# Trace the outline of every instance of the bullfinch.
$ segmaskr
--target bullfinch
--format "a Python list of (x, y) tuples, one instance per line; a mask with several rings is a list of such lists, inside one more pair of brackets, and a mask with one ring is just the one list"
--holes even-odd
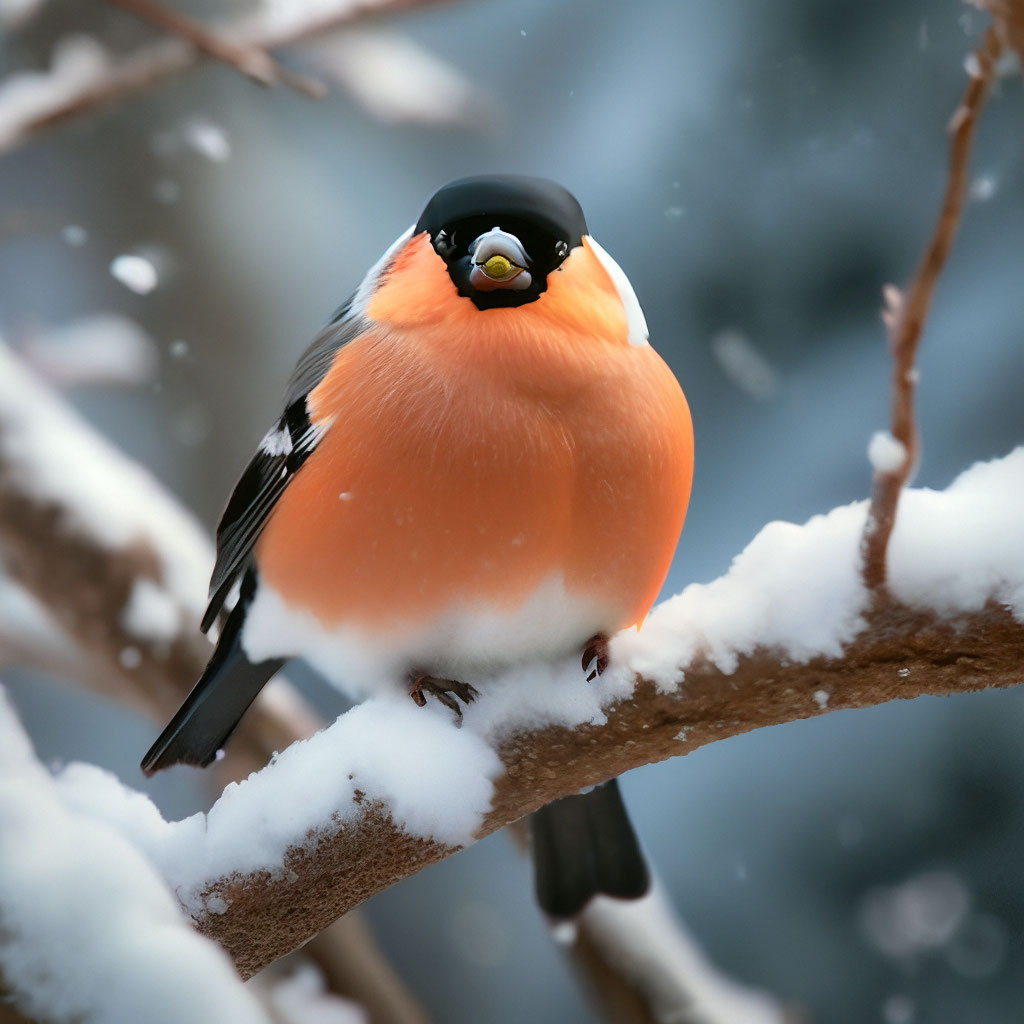
[[(642, 623), (665, 579), (683, 524), (692, 478), (693, 440), (688, 404), (672, 372), (649, 344), (645, 319), (626, 274), (589, 233), (578, 200), (552, 181), (516, 176), (480, 176), (453, 181), (432, 196), (415, 225), (398, 238), (300, 358), (286, 389), (281, 416), (264, 437), (229, 499), (217, 531), (217, 553), (202, 630), (209, 630), (239, 586), (208, 666), (185, 702), (141, 762), (147, 775), (180, 762), (204, 767), (213, 760), (262, 686), (292, 657), (301, 657), (350, 690), (402, 685), (420, 706), (432, 695), (461, 718), (461, 705), (478, 695), (467, 680), (507, 665), (577, 653), (590, 680), (608, 665), (607, 639), (613, 632)], [(549, 805), (531, 818), (538, 895), (542, 908), (555, 918), (572, 917), (597, 893), (633, 899), (648, 890), (647, 870), (614, 781)]]

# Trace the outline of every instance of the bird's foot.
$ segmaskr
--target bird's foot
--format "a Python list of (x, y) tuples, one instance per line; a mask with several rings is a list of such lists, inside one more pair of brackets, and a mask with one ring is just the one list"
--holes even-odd
[(456, 697), (466, 704), (473, 702), (478, 695), (478, 691), (470, 685), (453, 680), (439, 678), (426, 674), (414, 672), (410, 674), (409, 695), (420, 708), (426, 705), (426, 693), (436, 697), (440, 703), (449, 708), (456, 716), (456, 725), (461, 726), (463, 714), (462, 709)]
[(610, 640), (605, 634), (597, 634), (589, 640), (584, 648), (581, 660), (581, 665), (584, 672), (590, 671), (586, 678), (589, 683), (602, 674), (608, 668), (610, 661), (609, 648)]

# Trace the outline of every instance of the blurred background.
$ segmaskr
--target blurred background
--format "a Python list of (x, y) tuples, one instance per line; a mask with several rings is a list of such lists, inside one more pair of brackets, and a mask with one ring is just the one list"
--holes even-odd
[[(946, 176), (946, 126), (964, 88), (964, 63), (987, 19), (956, 0), (750, 2), (463, 0), (371, 20), (282, 59), (334, 85), (320, 102), (283, 88), (260, 89), (227, 67), (208, 61), (160, 87), (43, 132), (0, 155), (0, 333), (111, 439), (147, 466), (212, 529), (235, 478), (276, 413), (285, 378), (312, 334), (441, 183), (464, 174), (504, 171), (555, 177), (578, 195), (593, 233), (628, 273), (648, 317), (652, 340), (684, 384), (696, 422), (697, 470), (690, 514), (665, 593), (716, 577), (768, 519), (803, 519), (869, 493), (868, 438), (888, 423), (889, 365), (879, 312), (882, 285), (908, 279), (934, 222)], [(729, 740), (624, 777), (624, 790), (640, 835), (690, 930), (720, 968), (803, 1006), (811, 1021), (835, 1024), (983, 1024), (1018, 1020), (1024, 996), (1024, 744), (1024, 693), (1004, 691), (842, 712)], [(975, 460), (1000, 456), (1022, 441), (1024, 154), (1022, 82), (1007, 77), (982, 118), (964, 226), (941, 282), (920, 358), (923, 455), (916, 484), (940, 488)], [(397, 970), (438, 1018), (447, 1022), (584, 1021), (590, 1016), (532, 904), (528, 865), (500, 834), (380, 894), (365, 909)], [(155, 732), (150, 722), (37, 673), (4, 677), (44, 761), (93, 760), (152, 793), (167, 815), (187, 815), (209, 798), (188, 769), (146, 783), (136, 765)], [(47, 67), (55, 42), (82, 33), (124, 53), (158, 36), (124, 10), (53, 0), (22, 25), (7, 17), (0, 72)], [(98, 382), (73, 367), (75, 351), (120, 351)], [(204, 18), (245, 14), (242, 2), (176, 6)], [(330, 715), (340, 700), (306, 674), (305, 691)]]

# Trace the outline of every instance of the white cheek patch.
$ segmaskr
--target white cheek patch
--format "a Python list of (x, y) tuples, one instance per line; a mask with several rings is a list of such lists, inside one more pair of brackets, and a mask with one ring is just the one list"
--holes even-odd
[(641, 347), (648, 344), (649, 333), (644, 315), (632, 286), (624, 272), (606, 250), (590, 234), (585, 236), (590, 247), (609, 275), (616, 288), (625, 311), (628, 327), (628, 340), (630, 345)]
[(412, 225), (392, 243), (379, 260), (369, 270), (360, 284), (353, 299), (351, 308), (353, 313), (360, 317), (365, 316), (366, 309), (382, 275), (386, 271), (397, 254), (412, 237), (415, 225)]

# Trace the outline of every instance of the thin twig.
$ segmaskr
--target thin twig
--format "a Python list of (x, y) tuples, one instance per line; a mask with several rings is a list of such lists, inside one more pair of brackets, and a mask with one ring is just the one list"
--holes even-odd
[(261, 47), (254, 45), (241, 45), (223, 38), (209, 31), (201, 23), (150, 0), (106, 0), (109, 4), (120, 7), (155, 25), (165, 31), (186, 40), (202, 52), (233, 67), (247, 77), (263, 86), (283, 84), (310, 98), (320, 99), (327, 95), (327, 86), (320, 80), (290, 71)]
[(996, 63), (1003, 49), (996, 27), (989, 27), (971, 63), (971, 76), (962, 100), (949, 125), (951, 138), (949, 171), (945, 196), (935, 229), (911, 283), (902, 296), (895, 288), (887, 288), (883, 319), (888, 330), (893, 363), (891, 413), (891, 435), (902, 447), (902, 457), (896, 468), (880, 468), (875, 472), (869, 513), (862, 540), (863, 578), (868, 589), (884, 587), (887, 577), (887, 550), (900, 495), (917, 461), (919, 442), (914, 410), (916, 375), (914, 364), (936, 284), (943, 269), (959, 225), (967, 191), (969, 162), (976, 124), (994, 80)]

